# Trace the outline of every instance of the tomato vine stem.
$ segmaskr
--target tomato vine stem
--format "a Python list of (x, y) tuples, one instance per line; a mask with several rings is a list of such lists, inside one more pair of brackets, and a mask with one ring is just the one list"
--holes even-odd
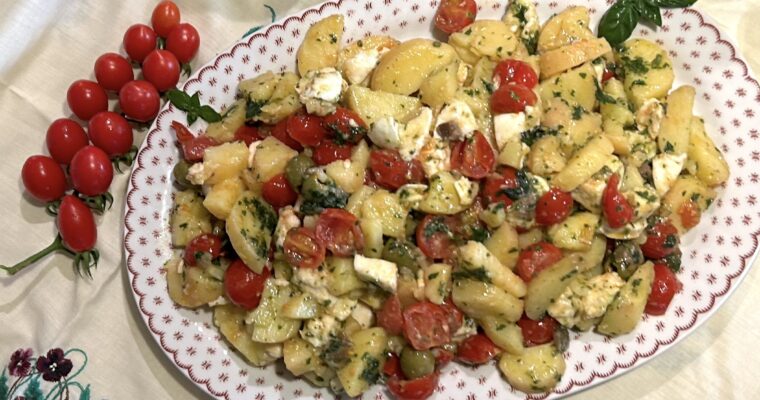
[(0, 269), (4, 270), (11, 276), (17, 273), (28, 266), (38, 261), (51, 253), (61, 251), (71, 254), (69, 250), (64, 247), (63, 241), (60, 235), (57, 235), (53, 242), (50, 245), (20, 262), (11, 267), (0, 265)]

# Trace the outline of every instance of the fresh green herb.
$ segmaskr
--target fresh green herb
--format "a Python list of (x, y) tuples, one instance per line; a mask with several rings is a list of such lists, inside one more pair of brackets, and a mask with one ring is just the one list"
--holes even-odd
[(261, 108), (266, 104), (265, 100), (256, 101), (256, 100), (247, 99), (246, 104), (246, 116), (245, 114), (246, 119), (250, 119), (256, 117), (261, 113)]
[(667, 236), (663, 244), (663, 247), (668, 248), (673, 248), (677, 246), (678, 244), (678, 238), (676, 235), (672, 234)]
[(681, 255), (682, 255), (680, 251), (676, 251), (665, 257), (661, 260), (674, 272), (679, 272), (681, 265)]
[(664, 147), (664, 152), (667, 153), (671, 153), (674, 151), (674, 147), (672, 143), (667, 141)]
[(642, 86), (646, 85), (646, 81), (645, 81), (641, 79), (637, 79), (632, 82), (631, 86)]
[(435, 48), (441, 47), (441, 42), (437, 41), (434, 41), (432, 45), (434, 46), (432, 47), (437, 47)]
[(580, 120), (582, 117), (584, 113), (584, 111), (583, 107), (579, 106), (574, 106), (572, 110), (572, 116), (573, 120)]
[(445, 221), (443, 216), (437, 216), (432, 218), (428, 224), (425, 227), (423, 231), (425, 238), (429, 238), (438, 233), (443, 233), (449, 236), (452, 236), (452, 233)]
[(599, 83), (595, 80), (596, 87), (596, 91), (595, 96), (597, 100), (601, 104), (615, 104), (617, 103), (616, 99), (612, 96), (604, 92), (604, 91)]
[(664, 68), (668, 66), (667, 63), (665, 63), (661, 54), (657, 54), (650, 64), (652, 69), (660, 69)]
[(537, 141), (541, 138), (548, 135), (556, 136), (558, 131), (541, 126), (537, 126), (529, 130), (521, 133), (521, 141), (527, 145), (531, 146)]
[(486, 91), (490, 94), (491, 94), (494, 92), (494, 88), (493, 83), (489, 82), (484, 79), (481, 79), (483, 85)]
[(692, 6), (697, 0), (618, 0), (604, 15), (600, 21), (598, 33), (599, 37), (604, 37), (609, 42), (614, 45), (618, 45), (628, 39), (637, 25), (642, 19), (651, 23), (657, 26), (662, 26), (662, 21), (660, 8), (678, 8)]
[(523, 35), (522, 40), (523, 43), (528, 51), (529, 55), (535, 55), (537, 51), (538, 36), (538, 32), (534, 32), (528, 36)]
[(222, 117), (218, 112), (208, 105), (201, 105), (200, 102), (199, 93), (197, 92), (191, 96), (185, 92), (177, 89), (171, 89), (166, 94), (168, 101), (180, 110), (187, 112), (187, 121), (188, 125), (192, 125), (198, 118), (200, 118), (210, 123), (221, 121)]
[(625, 69), (637, 74), (645, 74), (649, 71), (649, 67), (644, 59), (640, 57), (630, 58), (626, 56), (622, 56), (621, 60)]
[(469, 279), (482, 282), (488, 283), (492, 283), (492, 281), (484, 267), (480, 267), (476, 268), (462, 268), (452, 273), (452, 280), (460, 280)]
[(428, 275), (428, 280), (432, 280), (438, 277), (439, 273), (437, 272), (433, 273), (432, 273)]
[(499, 191), (499, 193), (502, 193), (509, 197), (511, 200), (515, 201), (530, 193), (534, 190), (531, 184), (531, 180), (527, 174), (522, 168), (516, 172), (517, 187), (513, 188), (506, 188)]
[(636, 194), (649, 202), (656, 202), (658, 199), (656, 195), (655, 196), (652, 192), (645, 190), (641, 190), (643, 191), (635, 191)]
[(505, 324), (499, 323), (501, 324), (498, 324), (495, 328), (496, 331), (500, 331), (506, 328), (507, 325)]
[(362, 360), (364, 363), (364, 368), (360, 376), (362, 379), (370, 384), (375, 384), (379, 380), (380, 376), (380, 364), (378, 359), (365, 352), (362, 356)]
[(479, 226), (476, 226), (471, 229), (471, 235), (470, 240), (471, 240), (482, 243), (486, 241), (489, 237), (490, 236), (488, 230), (483, 227)]
[(337, 43), (338, 39), (337, 37), (334, 33), (330, 33), (329, 35), (330, 39), (330, 43), (333, 44)]
[(353, 144), (358, 143), (367, 134), (367, 130), (366, 126), (362, 126), (357, 123), (352, 124), (353, 123), (335, 123), (327, 124), (328, 130), (333, 133), (334, 142), (339, 145), (343, 145), (348, 143)]

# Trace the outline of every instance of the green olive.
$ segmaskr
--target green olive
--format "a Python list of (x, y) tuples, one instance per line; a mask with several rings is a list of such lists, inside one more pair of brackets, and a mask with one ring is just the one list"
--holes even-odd
[(297, 188), (300, 187), (303, 181), (307, 170), (315, 165), (315, 164), (311, 158), (304, 154), (301, 154), (289, 160), (285, 169), (285, 174), (286, 178), (293, 188)]
[(630, 278), (636, 270), (645, 260), (642, 252), (639, 246), (635, 243), (631, 241), (624, 241), (619, 242), (608, 259), (608, 269), (615, 271), (624, 279)]
[(423, 351), (419, 351), (409, 347), (405, 347), (402, 352), (400, 358), (400, 362), (401, 370), (408, 379), (416, 379), (431, 374), (435, 368), (435, 358), (432, 352), (428, 350)]
[(415, 273), (419, 268), (419, 264), (418, 260), (419, 250), (415, 245), (407, 241), (394, 238), (390, 238), (386, 242), (383, 249), (382, 256), (383, 259), (393, 262), (399, 267), (406, 267)]
[(173, 175), (176, 183), (179, 188), (185, 189), (193, 187), (193, 185), (187, 178), (188, 171), (190, 166), (191, 165), (184, 160), (180, 160), (175, 166), (173, 170)]

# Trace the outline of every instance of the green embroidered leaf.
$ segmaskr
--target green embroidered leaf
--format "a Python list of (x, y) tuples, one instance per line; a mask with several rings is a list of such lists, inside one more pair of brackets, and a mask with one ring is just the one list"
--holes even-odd
[(8, 378), (4, 369), (2, 373), (2, 375), (0, 375), (0, 399), (7, 399), (9, 396)]
[(90, 387), (91, 386), (87, 385), (80, 395), (79, 400), (90, 400)]
[(27, 387), (23, 394), (26, 400), (43, 400), (44, 396), (41, 390), (39, 380), (39, 376), (34, 376), (29, 382)]

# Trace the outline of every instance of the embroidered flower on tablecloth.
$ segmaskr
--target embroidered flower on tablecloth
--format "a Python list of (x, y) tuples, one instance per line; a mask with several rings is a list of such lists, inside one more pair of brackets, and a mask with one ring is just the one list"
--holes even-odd
[(71, 361), (65, 357), (63, 350), (59, 348), (55, 348), (48, 351), (46, 355), (38, 358), (36, 364), (37, 371), (41, 373), (44, 380), (51, 382), (56, 382), (67, 376), (71, 372), (73, 365)]
[(15, 351), (11, 356), (10, 362), (8, 366), (8, 370), (10, 375), (19, 377), (27, 375), (30, 371), (31, 367), (31, 360), (33, 353), (32, 349), (28, 348), (24, 349), (20, 348)]

